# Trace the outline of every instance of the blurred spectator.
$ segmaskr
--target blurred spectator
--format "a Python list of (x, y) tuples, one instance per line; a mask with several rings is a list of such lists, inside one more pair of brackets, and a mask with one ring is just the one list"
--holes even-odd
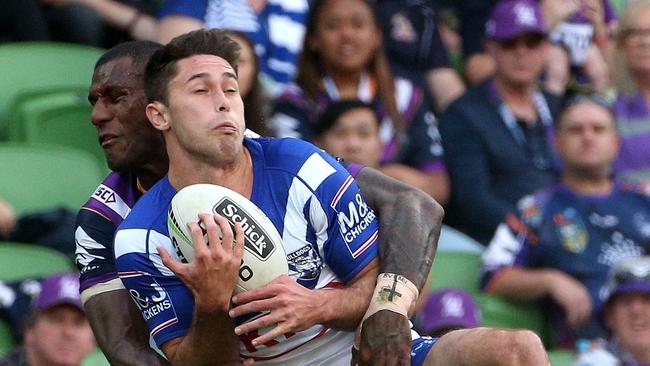
[[(555, 83), (554, 90), (560, 92), (564, 90), (561, 81), (568, 79), (573, 83), (590, 87), (599, 92), (604, 92), (609, 85), (610, 74), (607, 59), (611, 53), (609, 40), (616, 22), (614, 11), (608, 0), (583, 0), (577, 1), (555, 0), (540, 0), (547, 26), (551, 29), (550, 37), (558, 49), (567, 53), (569, 63), (564, 71), (567, 77), (555, 74), (550, 71), (546, 74), (547, 85)], [(552, 59), (549, 64), (549, 70), (557, 70), (557, 59)]]
[[(609, 71), (606, 59), (608, 55), (608, 37), (615, 24), (615, 14), (608, 0), (533, 0), (541, 6), (543, 17), (548, 29), (552, 31), (552, 39), (558, 42), (559, 46), (550, 48), (554, 57), (548, 61), (547, 82), (549, 89), (556, 93), (560, 93), (570, 78), (570, 65), (572, 64), (582, 70), (596, 89), (603, 92), (609, 81)], [(481, 36), (491, 9), (499, 0), (462, 0), (457, 3), (459, 17), (462, 21), (460, 31), (463, 42), (463, 49), (465, 60), (465, 76), (471, 84), (479, 83), (493, 74), (496, 66), (494, 60), (484, 51)]]
[(650, 55), (650, 0), (640, 0), (629, 4), (621, 15), (618, 34), (616, 38), (616, 73), (618, 92), (614, 106), (614, 111), (622, 141), (620, 154), (615, 166), (615, 170), (619, 179), (644, 184), (650, 184)]
[(320, 147), (333, 155), (344, 159), (349, 162), (353, 162), (377, 169), (390, 176), (423, 190), (427, 189), (420, 178), (421, 172), (411, 167), (397, 163), (380, 164), (383, 147), (380, 137), (380, 120), (373, 106), (357, 99), (333, 101), (322, 114), (315, 128), (314, 142)]
[(448, 180), (442, 159), (443, 152), (437, 127), (437, 122), (423, 93), (411, 83), (404, 79), (392, 77), (381, 43), (380, 31), (375, 21), (372, 8), (368, 2), (361, 0), (315, 0), (312, 5), (295, 85), (291, 85), (277, 101), (270, 121), (276, 135), (280, 137), (292, 136), (310, 140), (314, 135), (314, 129), (320, 114), (332, 101), (343, 99), (359, 99), (372, 105), (382, 118), (380, 133), (384, 147), (381, 163), (400, 163), (418, 169), (419, 186), (426, 187), (426, 191), (443, 205), (448, 199)]
[(304, 24), (309, 10), (309, 0), (169, 0), (160, 11), (161, 23), (159, 38), (160, 43), (166, 43), (174, 37), (186, 32), (203, 27), (236, 30), (245, 34), (255, 46), (255, 51), (258, 56), (260, 76), (264, 86), (270, 95), (278, 95), (288, 83), (294, 80), (297, 59), (301, 49), (305, 28)]
[(439, 337), (453, 330), (478, 327), (480, 326), (480, 311), (471, 294), (459, 289), (451, 288), (444, 288), (430, 293), (427, 297), (425, 304), (414, 320), (414, 326), (420, 335), (424, 336)]
[(58, 207), (49, 209), (44, 209), (18, 216), (15, 214), (13, 206), (0, 196), (0, 241), (3, 240), (42, 245), (60, 251), (72, 258), (75, 251), (74, 236), (75, 218), (75, 214), (66, 208), (62, 207)]
[(421, 88), (428, 88), (433, 97), (433, 103), (438, 111), (443, 111), (448, 104), (463, 94), (465, 87), (458, 74), (450, 65), (447, 52), (440, 35), (432, 2), (421, 0), (380, 0), (375, 4), (379, 24), (382, 30), (388, 56), (395, 73), (408, 79), (417, 84)]
[(96, 14), (100, 17), (104, 24), (104, 38), (101, 44), (102, 47), (110, 47), (118, 43), (132, 39), (143, 40), (152, 40), (156, 39), (158, 30), (158, 22), (154, 16), (157, 14), (161, 1), (155, 0), (41, 0), (41, 1), (57, 5), (68, 4), (82, 4), (93, 9)]
[(578, 96), (569, 101), (560, 115), (555, 134), (555, 146), (564, 166), (560, 181), (522, 199), (515, 214), (509, 214), (497, 230), (492, 241), (483, 256), (483, 271), (482, 286), (485, 291), (520, 300), (551, 299), (549, 316), (554, 330), (555, 342), (561, 347), (572, 347), (577, 338), (592, 339), (606, 335), (596, 316), (601, 309), (609, 270), (622, 257), (642, 255), (650, 244), (650, 197), (633, 187), (622, 186), (614, 182), (610, 169), (620, 146), (612, 113), (601, 98), (593, 96)]
[(552, 152), (549, 139), (559, 102), (558, 98), (540, 90), (536, 84), (547, 60), (548, 45), (546, 28), (536, 2), (530, 0), (502, 1), (492, 12), (486, 34), (486, 49), (497, 62), (495, 77), (470, 89), (462, 97), (450, 105), (440, 119), (440, 131), (445, 151), (445, 159), (452, 183), (452, 198), (448, 215), (449, 223), (485, 245), (507, 213), (514, 210), (516, 202), (526, 194), (552, 183), (555, 179)]
[(0, 366), (39, 366), (43, 365), (54, 366), (73, 366), (80, 365), (86, 356), (92, 352), (95, 346), (93, 334), (89, 324), (85, 317), (79, 294), (79, 275), (74, 273), (62, 273), (47, 277), (42, 284), (42, 289), (34, 304), (34, 312), (25, 327), (24, 342), (22, 346), (12, 351), (0, 360)]
[(0, 5), (3, 10), (0, 14), (0, 42), (23, 41), (56, 41), (78, 43), (99, 47), (108, 47), (131, 38), (140, 39), (153, 39), (157, 31), (157, 21), (152, 15), (157, 12), (158, 1), (152, 0), (0, 0)]
[(574, 363), (575, 366), (638, 366), (650, 364), (650, 257), (633, 257), (620, 260), (610, 272), (608, 283), (608, 295), (605, 300), (603, 317), (606, 326), (613, 332), (608, 342), (598, 341), (587, 345), (587, 349), (582, 352)]

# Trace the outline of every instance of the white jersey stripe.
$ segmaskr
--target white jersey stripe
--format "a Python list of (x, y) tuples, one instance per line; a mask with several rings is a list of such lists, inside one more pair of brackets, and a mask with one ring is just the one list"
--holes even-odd
[(363, 245), (354, 252), (352, 254), (353, 258), (357, 258), (360, 255), (376, 241), (378, 237), (378, 232), (376, 231)]
[(122, 217), (123, 219), (130, 213), (131, 209), (122, 199), (119, 195), (114, 192), (111, 188), (103, 184), (100, 184), (95, 193), (90, 197), (100, 202), (108, 207)]
[(330, 207), (335, 208), (338, 203), (345, 192), (353, 182), (353, 177), (349, 176), (344, 182), (343, 184), (336, 193), (334, 198), (330, 204)]
[(304, 180), (311, 190), (315, 191), (325, 179), (336, 172), (335, 168), (333, 167), (320, 156), (316, 153), (313, 153), (305, 162), (297, 174), (297, 176)]

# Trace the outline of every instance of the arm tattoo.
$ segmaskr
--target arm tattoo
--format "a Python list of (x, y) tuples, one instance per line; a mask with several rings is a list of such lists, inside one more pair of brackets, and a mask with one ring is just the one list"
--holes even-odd
[(429, 196), (417, 189), (382, 174), (372, 168), (365, 168), (355, 177), (365, 199), (378, 214), (380, 218), (379, 239), (380, 272), (385, 272), (403, 275), (416, 285), (421, 290), (428, 276), (436, 250), (444, 213), (442, 207)]

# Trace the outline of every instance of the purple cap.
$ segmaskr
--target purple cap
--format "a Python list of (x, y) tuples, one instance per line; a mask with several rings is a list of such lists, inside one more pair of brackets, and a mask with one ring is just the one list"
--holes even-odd
[(462, 290), (449, 288), (445, 288), (433, 292), (428, 296), (425, 304), (422, 310), (416, 319), (417, 328), (423, 333), (428, 334), (432, 334), (442, 329), (451, 327), (464, 328), (470, 328), (480, 326), (480, 315), (478, 307), (470, 294)]
[(59, 273), (46, 277), (42, 282), (41, 287), (41, 291), (34, 305), (35, 309), (39, 311), (47, 310), (57, 305), (64, 304), (68, 304), (74, 306), (83, 311), (83, 307), (81, 301), (79, 291), (79, 274), (68, 272), (66, 273)]
[(486, 37), (495, 40), (506, 40), (511, 39), (526, 33), (536, 33), (546, 35), (547, 29), (538, 2), (534, 0), (501, 0), (494, 7), (486, 24)]

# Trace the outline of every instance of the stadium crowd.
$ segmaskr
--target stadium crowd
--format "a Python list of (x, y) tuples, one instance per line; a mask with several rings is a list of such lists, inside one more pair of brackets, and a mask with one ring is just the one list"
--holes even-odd
[[(124, 362), (134, 355), (145, 355), (147, 364), (166, 364), (164, 357), (150, 350), (146, 327), (117, 274), (112, 249), (114, 232), (139, 198), (167, 173), (166, 145), (149, 109), (152, 101), (163, 100), (144, 79), (148, 58), (178, 36), (200, 29), (221, 29), (240, 46), (236, 69), (247, 129), (262, 136), (305, 139), (339, 159), (358, 182), (364, 199), (380, 214), (379, 272), (389, 272), (388, 253), (395, 253), (404, 240), (418, 240), (425, 258), (411, 259), (412, 268), (391, 268), (419, 291), (418, 306), (407, 314), (421, 330), (444, 319), (473, 319), (445, 325), (452, 329), (478, 327), (483, 296), (541, 305), (547, 334), (540, 334), (548, 351), (565, 350), (582, 365), (650, 365), (650, 276), (647, 263), (650, 243), (650, 0), (32, 0), (0, 0), (0, 64), (3, 47), (29, 41), (78, 43), (110, 50), (93, 61), (94, 73), (87, 76), (91, 111), (85, 123), (94, 125), (111, 174), (95, 184), (116, 194), (121, 208), (92, 197), (77, 215), (76, 210), (47, 207), (29, 213), (14, 207), (13, 197), (0, 190), (0, 239), (51, 247), (75, 261), (81, 274), (81, 298), (98, 344), (112, 363)], [(386, 192), (374, 192), (372, 186), (380, 184), (406, 192), (413, 186), (425, 194), (402, 204), (409, 209), (433, 199), (444, 208), (444, 228), (461, 232), (481, 256), (477, 267), (456, 269), (473, 275), (476, 289), (444, 300), (426, 282), (433, 259), (442, 213), (434, 204), (417, 223), (433, 226), (411, 235), (400, 210), (387, 210)], [(38, 305), (38, 291), (15, 278), (0, 279), (0, 317), (11, 325), (16, 342), (28, 341), (39, 328), (34, 326), (33, 313), (16, 310), (32, 298)], [(366, 313), (359, 356), (361, 364), (372, 359), (368, 351), (383, 349), (370, 341), (390, 320)], [(118, 337), (135, 340), (122, 359), (117, 360)], [(0, 120), (0, 145), (13, 134), (1, 131), (9, 125)], [(535, 341), (528, 338), (524, 346), (534, 350)]]

